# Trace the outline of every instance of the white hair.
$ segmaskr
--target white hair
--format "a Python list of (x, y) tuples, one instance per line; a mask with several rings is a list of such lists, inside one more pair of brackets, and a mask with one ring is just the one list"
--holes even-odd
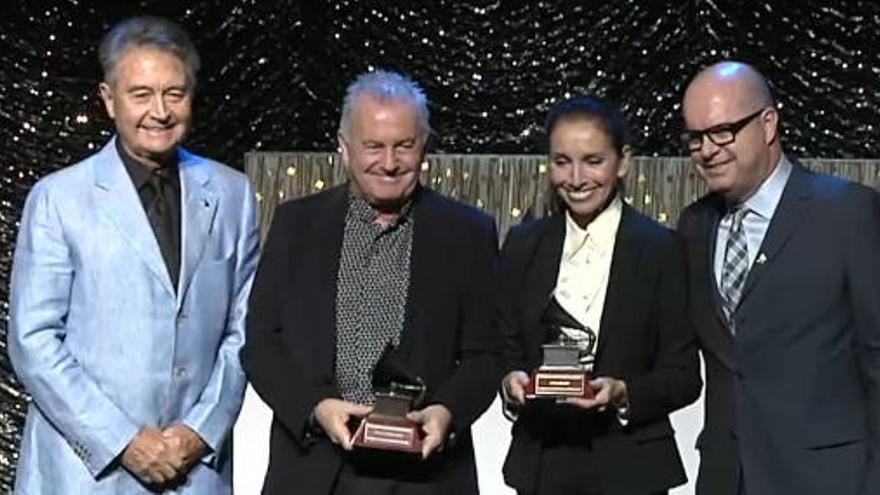
[(410, 78), (400, 73), (386, 70), (376, 70), (360, 74), (346, 89), (339, 126), (339, 132), (346, 137), (349, 131), (352, 111), (359, 98), (364, 94), (368, 94), (381, 102), (392, 100), (410, 103), (416, 108), (419, 120), (419, 125), (425, 137), (430, 133), (429, 114), (427, 99), (424, 91), (419, 84)]

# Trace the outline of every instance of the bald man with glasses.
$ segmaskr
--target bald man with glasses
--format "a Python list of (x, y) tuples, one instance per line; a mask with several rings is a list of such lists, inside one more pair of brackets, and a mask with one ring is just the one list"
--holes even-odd
[(683, 211), (678, 226), (687, 243), (692, 318), (698, 331), (706, 367), (705, 425), (697, 444), (701, 456), (697, 495), (754, 495), (809, 494), (864, 495), (880, 493), (880, 222), (880, 196), (873, 189), (807, 170), (783, 152), (779, 132), (779, 115), (765, 79), (752, 66), (726, 60), (702, 71), (688, 84), (683, 103), (685, 129), (681, 138), (710, 192)]

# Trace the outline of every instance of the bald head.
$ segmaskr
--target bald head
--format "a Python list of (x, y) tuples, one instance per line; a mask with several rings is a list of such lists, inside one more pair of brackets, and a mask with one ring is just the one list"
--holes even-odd
[(705, 102), (713, 99), (724, 99), (728, 105), (733, 105), (747, 111), (774, 105), (774, 101), (765, 78), (753, 67), (745, 63), (733, 61), (723, 61), (710, 66), (698, 73), (689, 84), (685, 94), (685, 105), (691, 100), (695, 99)]
[(685, 124), (688, 131), (685, 136), (694, 163), (712, 191), (719, 192), (732, 202), (744, 201), (752, 195), (775, 168), (781, 157), (782, 152), (778, 137), (778, 118), (771, 93), (764, 77), (748, 64), (732, 61), (725, 61), (710, 66), (696, 75), (686, 89), (682, 106)]

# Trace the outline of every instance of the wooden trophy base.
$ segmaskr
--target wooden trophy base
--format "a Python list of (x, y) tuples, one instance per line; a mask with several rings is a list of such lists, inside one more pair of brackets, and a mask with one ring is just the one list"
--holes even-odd
[(404, 417), (388, 416), (373, 413), (363, 419), (354, 434), (353, 446), (357, 448), (388, 450), (414, 454), (420, 454), (422, 450), (423, 437), (420, 426)]
[(589, 386), (590, 376), (585, 370), (574, 368), (576, 369), (540, 369), (533, 373), (527, 386), (525, 392), (526, 399), (562, 399), (570, 397), (590, 399), (594, 397), (594, 390)]

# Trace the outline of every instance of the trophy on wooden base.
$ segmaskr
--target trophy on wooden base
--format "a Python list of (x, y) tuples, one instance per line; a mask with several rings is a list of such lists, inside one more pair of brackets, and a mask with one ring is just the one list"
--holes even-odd
[(541, 322), (548, 328), (552, 341), (542, 345), (543, 359), (541, 366), (532, 372), (525, 393), (526, 399), (550, 399), (563, 400), (568, 397), (593, 398), (595, 393), (590, 385), (592, 366), (595, 359), (595, 350), (597, 339), (596, 333), (591, 329), (581, 324), (560, 305), (553, 296), (541, 317)]
[(420, 406), (426, 392), (423, 380), (408, 369), (395, 347), (389, 344), (373, 370), (373, 384), (375, 400), (373, 412), (362, 419), (353, 435), (353, 447), (360, 449), (375, 449), (415, 454), (420, 454), (422, 449), (423, 433), (419, 424), (407, 418), (407, 413)]

